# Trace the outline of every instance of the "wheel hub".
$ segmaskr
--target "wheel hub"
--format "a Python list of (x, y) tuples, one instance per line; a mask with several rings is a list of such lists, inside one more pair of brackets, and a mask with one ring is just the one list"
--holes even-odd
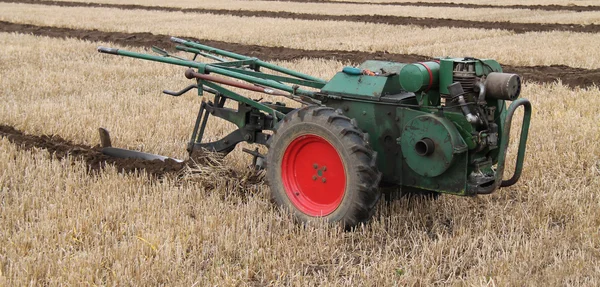
[(286, 149), (282, 161), (282, 180), (287, 194), (293, 204), (304, 213), (311, 216), (326, 216), (336, 210), (343, 198), (346, 186), (346, 177), (343, 163), (339, 154), (332, 144), (323, 138), (315, 135), (303, 135), (293, 140)]

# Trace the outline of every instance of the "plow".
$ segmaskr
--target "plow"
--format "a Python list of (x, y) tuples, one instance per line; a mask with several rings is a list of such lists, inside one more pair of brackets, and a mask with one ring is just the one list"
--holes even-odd
[[(194, 82), (180, 91), (162, 91), (167, 95), (178, 97), (193, 90), (203, 97), (187, 148), (191, 157), (198, 152), (209, 151), (227, 155), (241, 142), (264, 146), (268, 152), (262, 153), (257, 149), (242, 149), (252, 157), (254, 168), (264, 169), (273, 201), (280, 207), (291, 212), (298, 221), (303, 222), (318, 218), (352, 227), (371, 219), (381, 196), (399, 192), (403, 194), (476, 196), (492, 193), (500, 188), (516, 184), (522, 172), (531, 113), (531, 103), (521, 97), (521, 78), (518, 74), (504, 73), (499, 63), (492, 59), (439, 57), (426, 62), (408, 63), (369, 60), (355, 67), (344, 67), (329, 80), (322, 79), (257, 59), (178, 38), (172, 37), (176, 50), (190, 53), (190, 60), (157, 47), (151, 47), (156, 55), (99, 46), (98, 52), (187, 67), (183, 75)], [(505, 169), (514, 113), (523, 106), (520, 133), (512, 175), (505, 180)], [(164, 161), (167, 157), (112, 147), (107, 130), (101, 129), (100, 135), (104, 153), (112, 156)], [(214, 141), (205, 141), (206, 124), (212, 116), (233, 123), (237, 128), (221, 139)], [(269, 100), (255, 99), (236, 92), (241, 90), (268, 95)], [(274, 100), (280, 97), (297, 101), (296, 107)], [(228, 102), (238, 104), (236, 108), (225, 107)], [(206, 62), (198, 61), (199, 57), (207, 58)]]

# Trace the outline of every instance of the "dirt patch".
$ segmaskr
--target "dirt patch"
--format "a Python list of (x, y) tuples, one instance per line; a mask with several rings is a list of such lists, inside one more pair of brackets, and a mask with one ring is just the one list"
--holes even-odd
[(266, 11), (232, 10), (220, 9), (184, 8), (157, 6), (129, 5), (74, 2), (22, 0), (18, 1), (10, 0), (0, 0), (0, 2), (14, 3), (37, 4), (67, 7), (85, 7), (92, 8), (96, 7), (126, 9), (129, 10), (142, 10), (175, 12), (194, 13), (206, 13), (218, 15), (229, 15), (243, 17), (260, 17), (289, 19), (312, 20), (344, 21), (394, 25), (412, 25), (429, 28), (440, 27), (465, 28), (494, 29), (499, 29), (512, 31), (516, 33), (559, 31), (590, 33), (596, 33), (600, 32), (600, 25), (590, 24), (591, 25), (526, 23), (498, 22), (489, 22), (447, 19), (407, 17), (380, 15), (325, 15), (301, 13)]
[[(294, 60), (304, 58), (321, 58), (338, 60), (344, 62), (361, 63), (367, 60), (384, 60), (408, 63), (430, 60), (432, 57), (410, 54), (397, 54), (382, 52), (343, 51), (319, 50), (305, 50), (281, 47), (272, 47), (253, 45), (247, 45), (210, 40), (182, 37), (208, 45), (264, 60)], [(38, 26), (0, 21), (0, 32), (12, 32), (59, 38), (72, 38), (105, 43), (111, 42), (120, 45), (149, 47), (153, 45), (168, 48), (173, 47), (173, 43), (169, 41), (170, 36), (164, 35), (156, 35), (149, 33), (133, 33), (107, 32), (95, 30), (82, 30), (65, 28)], [(544, 83), (550, 83), (560, 79), (564, 85), (572, 87), (587, 87), (600, 85), (600, 69), (583, 69), (559, 65), (547, 66), (517, 66), (503, 65), (504, 71), (519, 74), (526, 80)]]
[(195, 153), (194, 158), (181, 163), (170, 159), (164, 161), (152, 160), (115, 158), (103, 154), (100, 146), (92, 147), (71, 142), (57, 135), (30, 135), (6, 125), (0, 125), (0, 138), (6, 138), (20, 149), (24, 150), (45, 149), (57, 159), (63, 159), (69, 156), (74, 159), (79, 159), (85, 162), (90, 172), (99, 172), (108, 165), (114, 165), (121, 173), (135, 173), (143, 170), (151, 178), (161, 179), (168, 174), (172, 174), (180, 183), (187, 182), (194, 182), (208, 190), (220, 190), (224, 199), (235, 194), (244, 201), (249, 195), (257, 194), (260, 190), (255, 187), (264, 184), (264, 172), (249, 168), (241, 171), (237, 171), (223, 163), (223, 156), (216, 153), (203, 152)]
[(68, 156), (75, 158), (79, 158), (86, 162), (90, 171), (97, 171), (108, 165), (114, 165), (119, 171), (129, 173), (137, 171), (144, 170), (150, 175), (160, 177), (168, 173), (174, 173), (180, 171), (185, 165), (185, 163), (179, 163), (170, 159), (165, 161), (155, 160), (151, 161), (138, 159), (127, 159), (115, 158), (104, 155), (99, 146), (93, 147), (79, 144), (75, 144), (56, 135), (28, 135), (10, 126), (0, 125), (0, 137), (6, 138), (12, 143), (25, 150), (40, 149), (44, 149), (55, 156), (58, 159), (62, 159)]
[(600, 6), (596, 6), (590, 5), (586, 6), (570, 5), (503, 5), (478, 4), (460, 3), (448, 2), (444, 3), (424, 2), (393, 2), (373, 3), (365, 1), (365, 2), (342, 1), (314, 0), (263, 0), (267, 1), (296, 2), (305, 3), (328, 3), (351, 4), (376, 5), (403, 6), (415, 6), (436, 7), (445, 8), (443, 7), (466, 8), (480, 9), (483, 8), (514, 9), (542, 10), (547, 11), (574, 11), (578, 12), (591, 11), (600, 11)]

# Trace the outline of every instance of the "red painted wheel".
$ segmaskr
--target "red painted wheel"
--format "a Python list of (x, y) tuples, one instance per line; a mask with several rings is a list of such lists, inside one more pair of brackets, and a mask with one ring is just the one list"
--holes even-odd
[(346, 186), (346, 173), (341, 159), (335, 148), (326, 140), (321, 137), (314, 135), (305, 135), (299, 137), (292, 141), (285, 151), (282, 162), (281, 169), (281, 174), (286, 193), (294, 205), (301, 211), (308, 215), (315, 216), (324, 216), (332, 213), (340, 204), (343, 198)]
[(355, 123), (332, 108), (309, 106), (289, 113), (278, 125), (276, 131), (269, 140), (269, 151), (267, 155), (267, 179), (271, 188), (271, 197), (278, 206), (291, 211), (298, 221), (306, 222), (317, 217), (324, 218), (331, 222), (341, 222), (348, 228), (369, 220), (381, 195), (379, 188), (380, 174), (375, 166), (376, 154), (369, 145), (364, 134), (358, 128)]

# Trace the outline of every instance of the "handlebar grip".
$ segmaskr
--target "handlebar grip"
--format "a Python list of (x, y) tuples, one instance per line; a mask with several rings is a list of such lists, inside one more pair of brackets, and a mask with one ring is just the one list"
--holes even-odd
[(98, 52), (117, 55), (119, 50), (115, 48), (109, 48), (100, 46), (97, 48)]

